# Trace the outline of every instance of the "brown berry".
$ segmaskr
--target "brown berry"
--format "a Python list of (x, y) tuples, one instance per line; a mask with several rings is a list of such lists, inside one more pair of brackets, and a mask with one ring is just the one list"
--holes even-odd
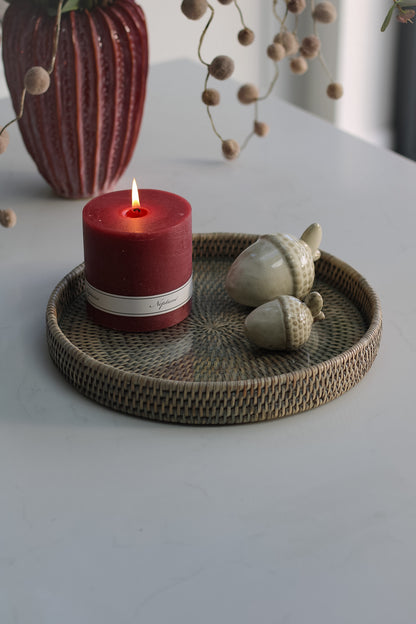
[(303, 12), (306, 7), (306, 3), (305, 0), (287, 0), (287, 7), (288, 11), (294, 14), (298, 15)]
[(267, 56), (271, 59), (276, 62), (281, 60), (285, 57), (286, 53), (285, 49), (281, 43), (273, 43), (268, 46), (267, 51)]
[(270, 129), (267, 123), (256, 121), (254, 123), (254, 133), (258, 136), (263, 137), (267, 135)]
[(308, 65), (306, 60), (302, 57), (297, 57), (292, 59), (291, 60), (290, 65), (290, 69), (294, 74), (301, 75), (305, 73), (308, 69)]
[(28, 69), (24, 77), (24, 85), (28, 93), (32, 95), (40, 95), (46, 92), (50, 85), (50, 76), (46, 69), (40, 66), (35, 66)]
[(210, 75), (219, 80), (224, 80), (229, 78), (232, 74), (234, 70), (234, 61), (228, 56), (224, 55), (220, 55), (215, 57), (209, 66), (208, 69)]
[(207, 0), (183, 0), (181, 5), (181, 9), (184, 15), (189, 19), (193, 20), (197, 20), (201, 18), (205, 13), (208, 7), (208, 3)]
[(316, 57), (319, 53), (321, 46), (320, 38), (315, 35), (311, 35), (306, 37), (302, 41), (300, 49), (300, 54), (306, 58), (311, 59)]
[(15, 226), (16, 224), (16, 216), (15, 212), (11, 209), (7, 209), (5, 210), (0, 210), (0, 223), (3, 227), (7, 228), (11, 228)]
[(333, 2), (325, 1), (317, 4), (312, 14), (313, 19), (320, 23), (327, 24), (331, 23), (335, 21), (337, 17), (337, 12), (335, 6), (331, 3)]
[(255, 37), (254, 33), (251, 29), (247, 28), (244, 28), (238, 32), (238, 40), (241, 45), (246, 46), (247, 46), (253, 43)]
[(343, 95), (343, 88), (342, 84), (338, 83), (330, 83), (327, 88), (327, 96), (332, 99), (336, 99), (334, 100), (340, 99)]
[(224, 156), (227, 160), (231, 160), (235, 159), (239, 156), (240, 152), (240, 147), (236, 140), (231, 139), (227, 139), (222, 142), (222, 151)]
[(4, 153), (6, 150), (8, 146), (9, 142), (9, 135), (7, 130), (4, 130), (0, 135), (0, 154)]
[(234, 1), (232, 0), (218, 0), (220, 4), (225, 5), (231, 4)]
[(292, 55), (297, 53), (299, 49), (299, 42), (296, 36), (292, 32), (286, 31), (277, 34), (274, 38), (274, 42), (282, 44), (288, 56)]
[(250, 104), (257, 100), (259, 96), (259, 92), (257, 87), (255, 85), (247, 83), (247, 84), (242, 85), (238, 91), (237, 97), (242, 104)]
[(204, 104), (208, 106), (217, 106), (220, 102), (220, 93), (215, 89), (209, 88), (204, 90), (201, 97)]

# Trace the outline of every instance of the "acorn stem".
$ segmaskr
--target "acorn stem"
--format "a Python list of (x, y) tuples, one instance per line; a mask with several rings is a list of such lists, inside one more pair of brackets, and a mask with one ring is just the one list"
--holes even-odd
[(326, 317), (322, 311), (323, 301), (322, 297), (319, 292), (313, 291), (306, 296), (304, 300), (305, 305), (309, 308), (312, 315), (314, 321), (318, 320), (322, 320)]
[(311, 250), (314, 261), (318, 260), (321, 256), (319, 249), (322, 239), (322, 230), (321, 226), (317, 223), (313, 223), (305, 230), (300, 239), (305, 242)]

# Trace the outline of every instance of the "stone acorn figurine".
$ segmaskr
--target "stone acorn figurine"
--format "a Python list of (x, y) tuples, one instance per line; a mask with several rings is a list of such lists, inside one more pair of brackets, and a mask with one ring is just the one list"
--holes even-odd
[(260, 347), (271, 350), (294, 350), (302, 346), (309, 339), (313, 322), (325, 318), (322, 308), (323, 303), (322, 296), (317, 292), (311, 292), (303, 302), (292, 296), (286, 295), (281, 295), (274, 300), (263, 304), (251, 312), (245, 320), (245, 331), (249, 341)]
[(257, 307), (282, 295), (291, 295), (302, 300), (311, 290), (315, 275), (315, 267), (314, 262), (320, 258), (319, 246), (322, 238), (322, 230), (320, 224), (314, 223), (303, 233), (300, 239), (287, 234), (264, 235), (242, 252), (232, 264), (227, 275), (225, 285), (227, 292), (232, 299), (241, 304), (253, 307)]

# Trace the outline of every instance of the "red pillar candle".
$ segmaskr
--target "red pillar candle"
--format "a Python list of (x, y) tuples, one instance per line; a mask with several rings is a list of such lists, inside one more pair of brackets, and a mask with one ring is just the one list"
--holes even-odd
[(110, 193), (94, 198), (86, 204), (83, 210), (83, 225), (87, 311), (94, 322), (108, 328), (124, 331), (146, 332), (162, 329), (179, 323), (189, 315), (191, 307), (192, 281), (192, 239), (191, 206), (184, 198), (168, 192), (144, 189), (140, 191), (140, 204), (136, 203), (129, 190)]

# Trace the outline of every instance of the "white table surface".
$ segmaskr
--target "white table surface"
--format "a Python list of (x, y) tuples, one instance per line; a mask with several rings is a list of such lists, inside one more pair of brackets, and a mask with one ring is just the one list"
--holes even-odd
[[(381, 298), (384, 318), (382, 345), (372, 368), (358, 386), (328, 405), (290, 418), (254, 425), (206, 428), (166, 425), (124, 416), (89, 401), (67, 384), (49, 358), (45, 338), (45, 309), (50, 293), (61, 278), (82, 260), (81, 210), (85, 202), (56, 199), (23, 148), (17, 128), (11, 130), (11, 144), (0, 164), (0, 208), (14, 207), (19, 223), (12, 231), (0, 230), (0, 623), (5, 624), (157, 624), (165, 623), (364, 624), (413, 624), (416, 620), (415, 575), (416, 480), (415, 357), (416, 348), (415, 241), (415, 163), (342, 133), (318, 119), (272, 97), (261, 109), (273, 130), (265, 140), (255, 137), (240, 161), (225, 163), (198, 99), (204, 74), (197, 64), (178, 62), (152, 67), (145, 116), (135, 156), (117, 188), (128, 188), (134, 175), (142, 187), (161, 188), (182, 194), (193, 204), (193, 231), (289, 232), (298, 236), (313, 220), (321, 222), (324, 232), (322, 248), (345, 260), (365, 276)], [(251, 112), (225, 104), (221, 125), (231, 137), (248, 125)], [(0, 120), (10, 119), (10, 103), (0, 102)]]

